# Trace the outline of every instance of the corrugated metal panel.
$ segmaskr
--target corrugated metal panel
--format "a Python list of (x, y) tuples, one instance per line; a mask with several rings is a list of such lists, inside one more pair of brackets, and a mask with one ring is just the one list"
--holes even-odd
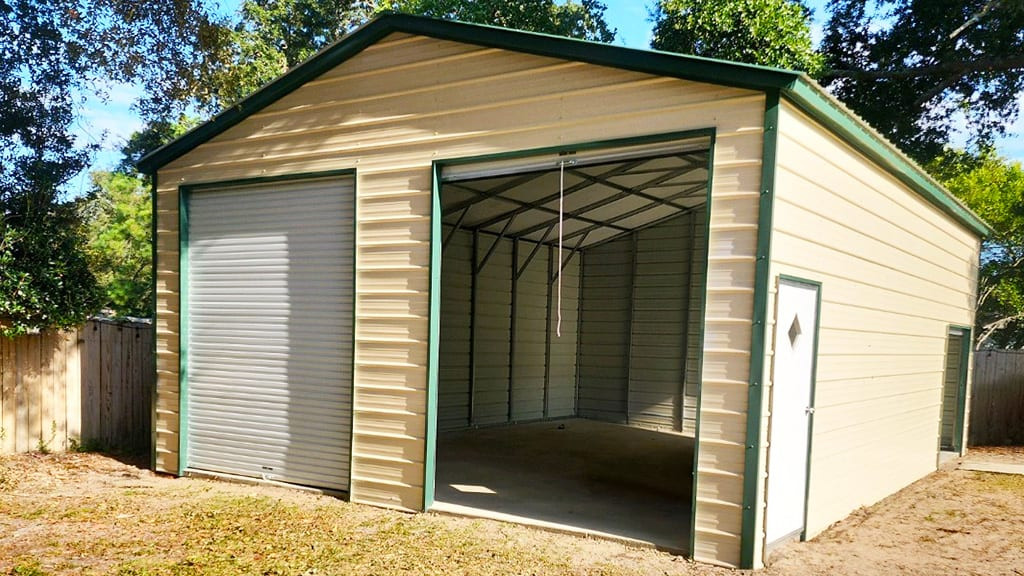
[[(177, 188), (180, 184), (358, 167), (359, 243), (364, 236), (410, 246), (408, 265), (388, 261), (372, 267), (357, 260), (357, 324), (374, 328), (405, 319), (410, 332), (405, 347), (423, 349), (404, 364), (383, 360), (370, 338), (357, 337), (355, 451), (360, 457), (353, 470), (352, 500), (407, 509), (422, 507), (422, 485), (360, 470), (365, 457), (395, 458), (393, 466), (423, 471), (423, 429), (406, 438), (360, 432), (360, 405), (383, 387), (407, 390), (408, 409), (390, 414), (395, 421), (407, 421), (424, 403), (414, 399), (426, 388), (426, 349), (429, 336), (429, 267), (422, 246), (429, 245), (432, 176), (431, 163), (435, 160), (710, 127), (716, 128), (707, 307), (701, 407), (722, 406), (743, 418), (746, 386), (748, 358), (734, 352), (731, 326), (751, 319), (754, 231), (735, 232), (735, 225), (756, 225), (764, 96), (758, 93), (422, 38), (386, 39), (322, 77), (331, 81), (304, 87), (161, 169), (158, 179), (157, 355), (158, 361), (156, 444), (158, 470), (177, 473), (178, 363)], [(695, 559), (729, 564), (738, 562), (738, 534), (703, 529), (739, 517), (739, 511), (698, 497)], [(703, 463), (695, 480), (699, 491), (704, 482), (713, 483), (722, 497), (740, 499), (743, 477), (734, 475), (732, 459), (711, 457), (742, 446), (743, 439), (701, 433)], [(594, 83), (561, 74), (563, 69), (579, 69), (599, 81)], [(474, 95), (469, 101), (458, 100), (459, 94)], [(538, 80), (524, 86), (524, 77)]]
[(690, 257), (692, 242), (689, 216), (683, 216), (636, 233), (632, 313), (628, 390), (628, 422), (636, 425), (678, 431), (682, 429), (682, 405), (688, 300)]
[(869, 505), (935, 469), (938, 421), (941, 416), (948, 325), (972, 325), (979, 249), (978, 238), (789, 105), (783, 105), (780, 118), (779, 165), (774, 216), (776, 227), (772, 242), (772, 275), (783, 273), (822, 281), (822, 307), (807, 529), (812, 536), (860, 506)]
[(511, 309), (512, 248), (510, 240), (498, 240), (495, 236), (481, 234), (477, 244), (477, 262), (482, 262), (494, 243), (499, 242), (477, 275), (475, 301), (475, 374), (473, 394), (473, 425), (481, 425), (504, 423), (508, 421), (509, 351), (510, 343)]
[[(464, 231), (454, 233), (445, 250), (441, 276), (442, 296), (441, 332), (438, 401), (438, 425), (440, 430), (462, 429), (469, 426), (470, 354), (471, 321), (470, 308), (472, 296), (472, 234)], [(445, 239), (452, 232), (449, 226), (444, 228)]]
[(943, 386), (943, 394), (941, 424), (941, 448), (953, 449), (956, 424), (956, 419), (958, 403), (960, 371), (962, 362), (961, 354), (963, 335), (951, 333), (948, 338)]
[[(549, 250), (542, 246), (517, 281), (515, 339), (512, 373), (512, 421), (540, 420), (545, 416), (545, 375), (547, 371), (547, 340), (548, 296)], [(522, 270), (535, 245), (527, 242), (519, 242), (517, 267)], [(572, 391), (576, 387), (572, 382)]]
[(633, 240), (630, 236), (589, 249), (585, 255), (583, 265), (583, 284), (581, 292), (578, 411), (580, 416), (605, 421), (625, 423), (627, 419), (627, 384), (629, 376), (629, 349), (632, 294)]
[[(562, 273), (562, 314), (561, 337), (556, 336), (556, 306), (557, 301), (556, 286), (552, 284), (551, 299), (551, 323), (548, 329), (550, 337), (547, 416), (552, 418), (576, 415), (577, 355), (577, 342), (579, 326), (580, 260), (579, 252), (569, 260), (571, 250), (564, 249), (562, 260), (565, 264)], [(553, 265), (558, 266), (557, 247), (551, 253), (555, 256)]]
[(353, 184), (350, 178), (195, 192), (189, 200), (189, 261), (188, 466), (192, 469), (235, 474), (342, 490), (348, 490), (352, 401), (353, 257)]
[(688, 436), (695, 437), (698, 399), (700, 392), (700, 383), (702, 310), (704, 295), (704, 286), (706, 262), (706, 239), (707, 213), (705, 205), (691, 213), (689, 218), (690, 234), (692, 241), (689, 257), (689, 293), (686, 326), (686, 350), (682, 432)]

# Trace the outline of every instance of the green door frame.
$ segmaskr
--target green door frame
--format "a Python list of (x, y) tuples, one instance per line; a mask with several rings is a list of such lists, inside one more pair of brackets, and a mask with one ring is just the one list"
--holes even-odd
[[(646, 144), (707, 138), (709, 149), (707, 171), (706, 201), (707, 209), (706, 221), (710, 222), (711, 197), (713, 176), (713, 162), (716, 138), (716, 131), (714, 127), (625, 138), (604, 140), (483, 155), (436, 160), (432, 164), (432, 192), (430, 270), (428, 369), (427, 411), (424, 462), (424, 478), (423, 511), (429, 510), (433, 506), (435, 488), (440, 336), (442, 244), (443, 240), (441, 199), (442, 173), (443, 167), (551, 154), (559, 154), (606, 148), (615, 148)], [(689, 525), (690, 529), (689, 554), (693, 555), (696, 520), (696, 490), (694, 486)], [(695, 480), (699, 453), (699, 443), (695, 443), (692, 473)], [(703, 326), (705, 301), (702, 297), (700, 343), (702, 350), (704, 333)], [(700, 396), (698, 392), (696, 426), (696, 435), (699, 439), (700, 421)], [(703, 293), (707, 291), (707, 260), (705, 259)], [(705, 254), (708, 250), (709, 234), (705, 234)]]
[[(188, 370), (189, 330), (189, 201), (193, 193), (230, 187), (297, 182), (306, 180), (351, 177), (353, 182), (353, 232), (358, 233), (358, 203), (357, 176), (355, 168), (335, 170), (227, 180), (182, 185), (178, 187), (179, 211), (179, 335), (179, 434), (178, 475), (183, 477), (188, 467), (188, 434), (189, 430), (188, 391), (189, 387)], [(354, 379), (350, 382), (353, 407), (355, 395), (354, 383), (355, 365), (355, 306), (353, 306), (352, 360), (351, 373)], [(351, 494), (352, 468), (354, 453), (354, 417), (350, 417), (350, 453), (348, 486)], [(358, 252), (353, 234), (353, 271), (357, 266)], [(353, 297), (356, 292), (356, 280), (354, 275), (353, 286)], [(154, 241), (156, 227), (154, 223)]]
[[(950, 333), (956, 331), (961, 332), (960, 361), (957, 390), (957, 402), (952, 443), (953, 451), (959, 454), (963, 454), (963, 439), (965, 426), (967, 390), (967, 383), (971, 358), (972, 342), (972, 327), (957, 325), (949, 325), (947, 329), (947, 342)], [(941, 448), (941, 425), (940, 427), (940, 450)], [(945, 369), (942, 376), (945, 378)]]

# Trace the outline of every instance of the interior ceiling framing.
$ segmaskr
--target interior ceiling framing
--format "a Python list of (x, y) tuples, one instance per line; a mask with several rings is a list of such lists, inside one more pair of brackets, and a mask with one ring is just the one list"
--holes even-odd
[(581, 165), (566, 157), (563, 175), (557, 162), (551, 167), (498, 175), (444, 181), (441, 196), (443, 222), (458, 229), (477, 230), (509, 238), (518, 238), (541, 243), (556, 243), (558, 239), (559, 205), (559, 189), (563, 190), (563, 242), (566, 247), (582, 249), (658, 223), (703, 205), (706, 201), (709, 151), (703, 149)]

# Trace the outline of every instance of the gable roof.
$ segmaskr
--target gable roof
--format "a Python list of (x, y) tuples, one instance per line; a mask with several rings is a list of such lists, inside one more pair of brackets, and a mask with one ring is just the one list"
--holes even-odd
[(378, 17), (345, 36), (243, 100), (227, 108), (212, 119), (142, 158), (138, 163), (138, 170), (150, 174), (235, 125), (311, 80), (347, 60), (391, 33), (399, 32), (458, 42), (580, 62), (693, 81), (768, 92), (777, 92), (943, 211), (980, 236), (987, 236), (993, 231), (983, 220), (964, 206), (914, 162), (805, 74), (794, 71), (674, 53), (628, 48), (595, 42), (476, 24), (471, 24), (403, 14), (386, 14)]

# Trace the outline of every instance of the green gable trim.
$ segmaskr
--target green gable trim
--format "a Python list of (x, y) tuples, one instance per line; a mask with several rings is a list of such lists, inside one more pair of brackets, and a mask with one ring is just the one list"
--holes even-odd
[(920, 168), (852, 113), (847, 110), (804, 74), (780, 69), (679, 54), (629, 48), (556, 36), (400, 14), (388, 14), (370, 21), (240, 102), (226, 109), (211, 120), (142, 158), (137, 165), (140, 171), (150, 174), (227, 130), (311, 80), (340, 64), (391, 33), (397, 32), (586, 63), (699, 82), (767, 92), (782, 91), (782, 95), (969, 229), (980, 236), (988, 236), (993, 231), (981, 219), (958, 202)]
[(783, 91), (785, 97), (857, 150), (882, 167), (931, 203), (978, 235), (984, 237), (993, 233), (993, 229), (979, 217), (959, 202), (937, 182), (896, 147), (848, 110), (838, 101), (807, 77), (804, 77)]
[(628, 48), (595, 42), (536, 33), (401, 14), (389, 14), (374, 19), (331, 45), (242, 101), (226, 109), (211, 120), (142, 158), (138, 164), (139, 171), (151, 173), (235, 125), (311, 80), (340, 64), (391, 33), (397, 32), (421, 35), (439, 39), (581, 62), (683, 79), (756, 90), (784, 87), (799, 78), (799, 73), (779, 69), (671, 53)]

